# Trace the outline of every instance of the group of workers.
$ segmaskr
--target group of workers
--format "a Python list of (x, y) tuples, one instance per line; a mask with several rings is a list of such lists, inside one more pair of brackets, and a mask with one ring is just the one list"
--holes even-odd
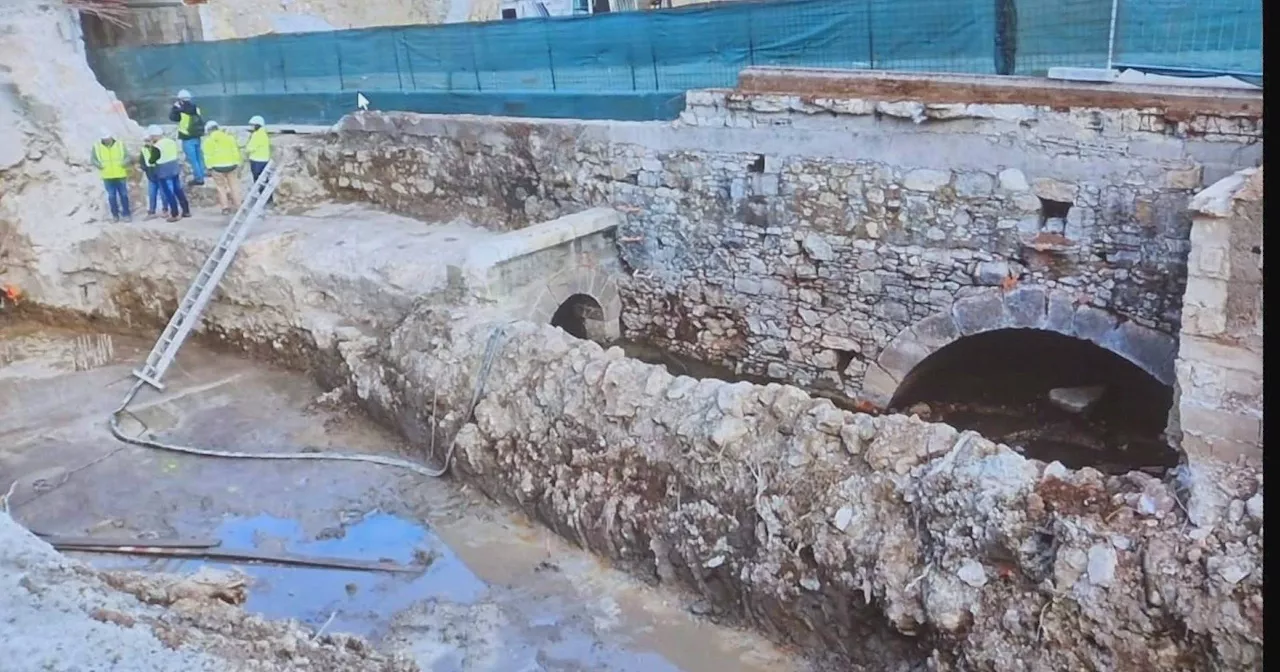
[[(179, 126), (177, 134), (191, 174), (190, 187), (203, 185), (207, 176), (212, 178), (221, 212), (228, 215), (239, 207), (241, 199), (239, 173), (243, 158), (241, 147), (234, 136), (213, 120), (204, 121), (200, 108), (193, 102), (190, 92), (182, 89), (174, 102), (168, 118)], [(191, 215), (190, 207), (181, 179), (179, 143), (165, 135), (159, 126), (151, 125), (145, 130), (144, 143), (135, 159), (148, 181), (148, 218), (156, 217), (158, 201), (168, 221), (174, 222)], [(99, 171), (104, 184), (113, 221), (132, 221), (128, 187), (130, 158), (123, 143), (109, 130), (104, 130), (93, 148), (91, 161)], [(271, 143), (262, 116), (253, 116), (249, 121), (251, 131), (244, 149), (255, 185), (271, 157)]]

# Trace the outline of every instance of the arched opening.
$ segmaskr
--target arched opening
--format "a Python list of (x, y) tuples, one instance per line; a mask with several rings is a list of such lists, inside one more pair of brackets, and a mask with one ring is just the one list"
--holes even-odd
[(1173, 390), (1127, 360), (1091, 342), (1048, 331), (1029, 329), (1000, 329), (964, 337), (937, 350), (920, 362), (899, 385), (889, 406), (893, 411), (918, 413), (927, 418), (977, 432), (1022, 451), (1027, 456), (1046, 461), (1058, 460), (1072, 469), (1088, 466), (1113, 474), (1136, 469), (1162, 471), (1177, 465), (1178, 454), (1168, 446), (1164, 436)]
[(604, 325), (605, 317), (603, 307), (595, 298), (585, 294), (574, 294), (563, 301), (551, 318), (551, 325), (560, 328), (570, 335), (580, 339), (600, 341), (606, 340)]

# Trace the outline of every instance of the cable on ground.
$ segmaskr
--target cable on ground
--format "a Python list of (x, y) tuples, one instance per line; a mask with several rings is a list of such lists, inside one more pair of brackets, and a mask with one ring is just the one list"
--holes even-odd
[[(164, 442), (158, 440), (128, 436), (121, 428), (119, 422), (144, 384), (143, 380), (137, 380), (126, 395), (121, 404), (110, 416), (109, 425), (111, 433), (117, 440), (137, 446), (197, 456), (220, 458), (278, 460), (311, 460), (364, 462), (405, 469), (433, 478), (443, 476), (449, 471), (459, 432), (455, 432), (446, 453), (442, 466), (433, 468), (403, 459), (371, 454), (337, 453), (288, 453), (266, 452), (254, 453), (205, 449)], [(507, 324), (493, 328), (490, 335), (463, 422), (469, 422), (483, 393), (491, 367), (500, 346), (505, 339)], [(435, 418), (433, 417), (433, 435), (435, 430)]]

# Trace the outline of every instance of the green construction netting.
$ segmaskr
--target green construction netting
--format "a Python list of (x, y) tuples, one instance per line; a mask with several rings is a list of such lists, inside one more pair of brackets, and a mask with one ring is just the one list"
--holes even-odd
[(732, 86), (743, 66), (769, 65), (1006, 74), (1041, 74), (1053, 66), (1104, 67), (1109, 60), (1126, 67), (1182, 74), (1261, 75), (1261, 0), (795, 0), (727, 2), (666, 10), (431, 26), (410, 26), (266, 36), (237, 40), (92, 50), (89, 63), (140, 122), (162, 121), (173, 93), (185, 87), (195, 95), (208, 115), (234, 123), (260, 113), (277, 123), (330, 124), (354, 108), (356, 91), (366, 94), (375, 108), (424, 112), (634, 120), (675, 118), (689, 89)]

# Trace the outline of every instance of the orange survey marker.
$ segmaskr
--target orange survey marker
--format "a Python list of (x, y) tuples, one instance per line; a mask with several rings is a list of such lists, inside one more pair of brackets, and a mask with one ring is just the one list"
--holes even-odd
[(16, 305), (19, 303), (22, 294), (20, 289), (13, 285), (9, 284), (4, 284), (0, 290), (3, 294), (3, 298)]

